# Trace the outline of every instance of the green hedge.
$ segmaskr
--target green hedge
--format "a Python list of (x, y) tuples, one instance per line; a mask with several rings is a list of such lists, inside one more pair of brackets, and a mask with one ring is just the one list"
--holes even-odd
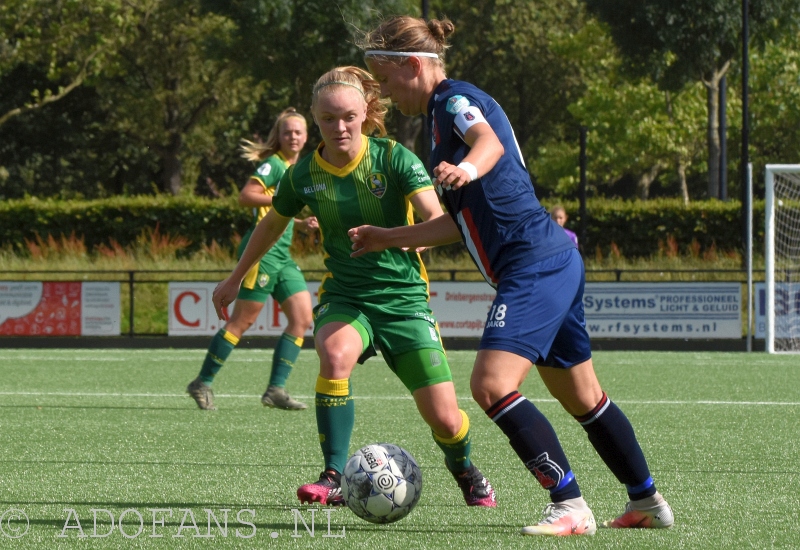
[[(29, 199), (8, 201), (0, 205), (0, 247), (24, 248), (24, 240), (75, 235), (82, 238), (90, 250), (100, 244), (110, 244), (112, 239), (124, 247), (131, 244), (141, 235), (156, 228), (164, 235), (183, 236), (192, 242), (188, 252), (215, 241), (224, 246), (229, 245), (235, 235), (244, 235), (250, 223), (250, 213), (237, 205), (235, 198), (211, 199), (194, 197), (140, 196), (88, 201), (65, 201)], [(694, 240), (702, 251), (714, 247), (719, 251), (741, 250), (741, 205), (737, 202), (706, 201), (691, 203), (688, 207), (676, 200), (631, 201), (592, 199), (587, 204), (587, 235), (582, 247), (586, 255), (608, 254), (615, 245), (625, 257), (649, 257), (664, 247), (670, 238), (674, 238), (681, 252), (688, 252)], [(756, 201), (754, 208), (755, 246), (757, 251), (763, 250), (764, 216), (764, 201)], [(580, 223), (577, 201), (561, 202), (569, 216), (568, 227), (579, 233)], [(545, 205), (551, 208), (555, 203), (546, 200)]]
[(24, 248), (24, 240), (35, 240), (37, 236), (42, 238), (74, 235), (83, 239), (89, 251), (100, 244), (110, 244), (113, 240), (123, 246), (128, 246), (140, 236), (157, 228), (160, 235), (182, 236), (191, 241), (187, 253), (215, 240), (222, 245), (229, 246), (234, 235), (244, 235), (251, 222), (251, 213), (237, 205), (235, 198), (214, 200), (189, 196), (136, 196), (87, 201), (69, 201), (29, 199), (10, 201), (0, 204), (0, 246), (10, 246), (16, 249)]
[[(694, 245), (702, 252), (714, 248), (720, 252), (742, 250), (742, 216), (741, 203), (737, 201), (724, 202), (716, 200), (694, 202), (685, 207), (679, 199), (659, 199), (647, 201), (629, 201), (605, 199), (592, 199), (587, 202), (587, 229), (586, 238), (582, 245), (584, 254), (593, 255), (598, 251), (606, 257), (615, 245), (624, 257), (648, 257), (668, 247), (668, 242), (673, 238), (681, 253), (688, 253)], [(764, 234), (764, 200), (753, 203), (754, 250), (758, 253), (763, 252)], [(577, 201), (559, 203), (566, 209), (569, 217), (566, 227), (580, 233), (579, 205)], [(554, 206), (554, 202), (544, 201), (548, 208)]]

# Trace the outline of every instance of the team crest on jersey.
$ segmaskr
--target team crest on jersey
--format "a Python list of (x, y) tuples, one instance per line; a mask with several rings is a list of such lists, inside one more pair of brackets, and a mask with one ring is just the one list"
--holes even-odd
[(462, 110), (470, 105), (470, 103), (468, 99), (460, 95), (456, 95), (448, 99), (446, 109), (450, 114), (455, 114)]
[(258, 278), (257, 283), (262, 288), (266, 286), (269, 282), (270, 278), (268, 274), (260, 274)]
[(258, 173), (263, 176), (267, 176), (270, 174), (271, 170), (271, 165), (267, 163), (261, 165), (257, 170)]
[(385, 193), (387, 188), (385, 175), (378, 173), (371, 173), (368, 178), (368, 185), (370, 190), (373, 195), (380, 199)]

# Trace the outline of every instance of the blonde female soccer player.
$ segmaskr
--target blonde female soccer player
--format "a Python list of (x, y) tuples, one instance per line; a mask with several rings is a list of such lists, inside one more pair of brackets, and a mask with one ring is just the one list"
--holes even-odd
[(351, 230), (355, 258), (365, 257), (391, 247), (433, 246), (463, 240), (480, 271), (498, 292), (488, 315), (471, 380), (472, 396), (506, 436), (521, 461), (548, 492), (551, 500), (541, 521), (522, 530), (527, 535), (552, 535), (595, 534), (595, 522), (556, 434), (546, 417), (518, 391), (533, 364), (550, 392), (583, 427), (597, 452), (627, 491), (629, 499), (625, 513), (604, 525), (611, 527), (670, 527), (673, 523), (672, 510), (656, 489), (643, 453), (627, 417), (602, 390), (594, 371), (583, 312), (584, 268), (574, 243), (539, 204), (507, 116), (493, 98), (468, 82), (447, 79), (442, 60), (454, 25), (449, 21), (394, 16), (364, 36), (366, 64), (381, 85), (382, 93), (405, 115), (425, 114), (432, 144), (430, 170), (449, 214), (415, 226), (399, 228), (359, 227)]
[[(307, 231), (314, 231), (318, 226), (315, 218), (311, 217), (303, 220), (290, 220), (278, 243), (253, 266), (245, 276), (232, 312), (224, 327), (213, 337), (197, 378), (188, 385), (187, 391), (201, 409), (214, 410), (212, 382), (243, 335), (256, 320), (270, 294), (279, 303), (287, 318), (287, 326), (275, 346), (268, 385), (261, 399), (264, 406), (288, 410), (304, 410), (308, 406), (291, 398), (285, 389), (285, 385), (301, 349), (305, 334), (312, 322), (312, 303), (303, 274), (291, 257), (289, 250), (292, 240), (292, 227), (295, 221)], [(243, 239), (239, 249), (239, 255), (243, 251), (255, 226), (270, 210), (276, 186), (287, 168), (296, 163), (307, 140), (306, 119), (291, 106), (280, 113), (263, 144), (243, 141), (243, 157), (260, 164), (240, 192), (238, 204), (253, 210), (253, 226)]]
[(319, 437), (324, 459), (324, 470), (317, 481), (300, 486), (296, 494), (302, 503), (343, 504), (339, 480), (349, 455), (350, 438), (356, 416), (349, 377), (355, 366), (380, 351), (391, 369), (411, 392), (421, 416), (431, 428), (434, 440), (444, 453), (446, 464), (459, 486), (468, 506), (494, 507), (496, 503), (493, 487), (470, 460), (471, 437), (469, 419), (459, 408), (449, 366), (442, 345), (437, 325), (428, 304), (429, 294), (426, 273), (417, 251), (390, 250), (352, 260), (347, 229), (366, 223), (388, 228), (413, 224), (412, 208), (425, 221), (444, 215), (430, 180), (417, 156), (393, 140), (368, 136), (376, 130), (385, 134), (383, 122), (387, 107), (380, 97), (379, 85), (364, 70), (345, 66), (322, 75), (312, 91), (312, 112), (323, 140), (316, 152), (301, 160), (282, 177), (269, 214), (258, 224), (234, 272), (215, 289), (214, 302), (218, 314), (233, 299), (247, 270), (276, 241), (290, 219), (307, 205), (320, 222), (328, 272), (320, 285), (319, 304), (315, 310), (315, 343), (320, 362), (315, 401)]

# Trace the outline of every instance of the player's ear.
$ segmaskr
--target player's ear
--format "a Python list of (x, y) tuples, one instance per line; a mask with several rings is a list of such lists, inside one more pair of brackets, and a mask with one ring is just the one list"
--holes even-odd
[(412, 73), (415, 78), (421, 74), (422, 70), (422, 60), (418, 57), (412, 56), (407, 59), (407, 62), (412, 69)]

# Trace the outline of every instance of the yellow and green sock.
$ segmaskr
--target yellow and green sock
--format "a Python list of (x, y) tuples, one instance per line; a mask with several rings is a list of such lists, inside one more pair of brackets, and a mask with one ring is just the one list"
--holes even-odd
[(462, 409), (460, 412), (463, 420), (460, 430), (452, 438), (442, 438), (433, 432), (433, 437), (436, 443), (440, 448), (444, 452), (447, 466), (450, 471), (456, 474), (463, 472), (469, 468), (471, 464), (470, 455), (471, 446), (470, 427), (470, 422), (466, 413)]
[(349, 444), (355, 420), (355, 408), (350, 385), (348, 379), (330, 380), (320, 376), (317, 378), (315, 403), (316, 409), (316, 417), (321, 448), (323, 453), (326, 469), (330, 468), (342, 473), (349, 456)]
[(296, 337), (287, 333), (283, 333), (277, 343), (273, 354), (272, 365), (269, 382), (269, 386), (285, 387), (288, 378), (301, 351), (303, 342), (303, 337)]
[(223, 328), (213, 337), (200, 371), (199, 377), (205, 384), (210, 385), (213, 381), (215, 376), (238, 343), (241, 340)]

